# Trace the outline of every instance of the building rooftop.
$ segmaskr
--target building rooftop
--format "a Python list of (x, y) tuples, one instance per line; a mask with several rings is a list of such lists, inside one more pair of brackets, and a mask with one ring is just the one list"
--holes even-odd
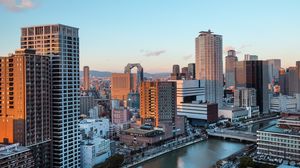
[(281, 128), (276, 125), (273, 125), (259, 130), (257, 131), (262, 131), (266, 132), (277, 133), (291, 135), (295, 135), (300, 136), (300, 131), (297, 131), (289, 129), (285, 129)]
[(10, 156), (13, 155), (24, 152), (31, 150), (28, 148), (23, 146), (19, 146), (18, 142), (17, 144), (8, 145), (4, 145), (0, 144), (0, 159), (2, 159)]
[(133, 128), (132, 128), (122, 131), (126, 134), (136, 134), (144, 136), (149, 137), (155, 136), (163, 134), (163, 131), (159, 130), (149, 129)]

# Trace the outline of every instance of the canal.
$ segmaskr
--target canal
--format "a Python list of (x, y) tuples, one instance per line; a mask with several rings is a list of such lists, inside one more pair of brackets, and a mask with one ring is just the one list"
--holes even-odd
[(246, 145), (236, 142), (227, 141), (219, 139), (209, 138), (207, 141), (203, 141), (190, 146), (185, 147), (153, 159), (143, 163), (136, 168), (207, 168), (215, 164), (219, 160), (224, 158), (242, 149)]
[[(227, 157), (236, 152), (242, 149), (246, 145), (238, 142), (227, 141), (220, 139), (210, 138), (206, 141), (203, 141), (171, 152), (138, 165), (137, 168), (208, 168), (214, 165), (217, 161)], [(240, 130), (251, 132), (255, 132), (259, 129), (275, 124), (277, 120), (271, 120), (265, 121), (259, 123), (255, 123), (244, 128), (240, 128)]]

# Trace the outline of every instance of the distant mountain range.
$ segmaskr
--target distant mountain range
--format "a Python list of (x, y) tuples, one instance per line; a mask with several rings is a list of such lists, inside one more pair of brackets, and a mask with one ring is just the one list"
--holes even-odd
[[(158, 78), (166, 78), (170, 76), (170, 73), (144, 73), (144, 77), (149, 78), (157, 79)], [(90, 70), (90, 74), (91, 76), (100, 77), (110, 77), (112, 73), (113, 72), (106, 71), (102, 71)], [(80, 71), (80, 77), (84, 76), (83, 75), (83, 71)]]

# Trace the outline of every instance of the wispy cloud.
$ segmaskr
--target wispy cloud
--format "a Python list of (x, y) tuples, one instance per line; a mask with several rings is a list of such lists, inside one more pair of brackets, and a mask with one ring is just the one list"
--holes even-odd
[(232, 46), (225, 46), (223, 51), (225, 55), (226, 53), (227, 55), (228, 50), (235, 50), (236, 52), (236, 54), (241, 54), (245, 53), (245, 50), (250, 47), (252, 46), (249, 44), (243, 44), (245, 45), (241, 45), (241, 46), (237, 48)]
[(186, 60), (190, 60), (193, 56), (194, 55), (190, 54), (182, 57), (184, 58), (182, 59)]
[(166, 52), (166, 50), (162, 50), (152, 51), (145, 50), (141, 50), (139, 51), (144, 54), (142, 55), (148, 57), (155, 56), (159, 56)]
[(35, 6), (35, 5), (32, 0), (0, 0), (0, 5), (4, 6), (6, 8), (11, 11), (16, 12), (28, 9), (34, 8)]

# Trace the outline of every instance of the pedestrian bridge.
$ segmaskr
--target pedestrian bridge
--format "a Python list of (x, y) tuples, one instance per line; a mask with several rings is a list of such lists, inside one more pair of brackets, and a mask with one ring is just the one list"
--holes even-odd
[(257, 140), (257, 138), (256, 133), (247, 132), (231, 130), (223, 129), (219, 130), (207, 130), (207, 132), (209, 136), (220, 137), (226, 139), (234, 139), (242, 141), (256, 142)]

